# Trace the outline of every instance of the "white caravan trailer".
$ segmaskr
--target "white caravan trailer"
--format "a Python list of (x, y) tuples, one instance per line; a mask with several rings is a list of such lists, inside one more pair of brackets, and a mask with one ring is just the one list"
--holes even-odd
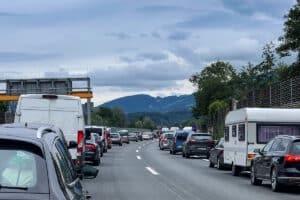
[(232, 111), (227, 114), (225, 121), (225, 131), (224, 136), (225, 140), (224, 145), (224, 163), (232, 166), (232, 174), (235, 176), (239, 175), (240, 171), (250, 169), (251, 161), (255, 156), (254, 149), (261, 148), (277, 135), (300, 135), (300, 109), (259, 108), (244, 108), (238, 110)]

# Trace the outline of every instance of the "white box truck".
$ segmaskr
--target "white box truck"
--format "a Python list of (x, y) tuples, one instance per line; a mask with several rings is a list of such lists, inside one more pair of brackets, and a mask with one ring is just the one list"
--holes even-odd
[(79, 97), (63, 95), (35, 94), (31, 94), (27, 95), (21, 95), (18, 102), (16, 111), (15, 116), (15, 123), (43, 123), (50, 124), (54, 125), (62, 130), (66, 140), (69, 146), (69, 150), (73, 160), (76, 160), (79, 167), (83, 164), (85, 147), (84, 142), (85, 135), (84, 132), (84, 118), (83, 114), (81, 101)]
[(225, 131), (224, 136), (225, 140), (224, 145), (224, 163), (232, 166), (232, 175), (238, 176), (241, 171), (249, 170), (251, 164), (251, 160), (255, 157), (254, 149), (258, 148), (262, 149), (266, 143), (267, 143), (277, 135), (300, 135), (300, 109), (291, 109), (269, 108), (244, 108), (229, 112), (226, 117), (225, 122)]

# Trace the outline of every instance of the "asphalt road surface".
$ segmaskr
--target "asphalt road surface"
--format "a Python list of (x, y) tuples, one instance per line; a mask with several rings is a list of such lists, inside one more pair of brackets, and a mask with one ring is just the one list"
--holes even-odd
[(208, 160), (197, 158), (187, 159), (182, 157), (182, 155), (170, 155), (168, 151), (160, 151), (158, 148), (158, 143), (155, 139), (154, 141), (132, 142), (128, 145), (119, 146), (115, 146), (105, 154), (102, 160), (98, 177), (95, 179), (85, 181), (85, 185), (93, 197), (93, 199), (100, 200), (199, 200), (282, 200), (300, 200), (300, 188), (289, 188), (280, 193), (271, 192), (270, 183), (264, 183), (263, 186), (252, 186), (247, 175), (239, 177), (232, 177), (230, 171), (220, 171), (216, 169), (208, 168)]

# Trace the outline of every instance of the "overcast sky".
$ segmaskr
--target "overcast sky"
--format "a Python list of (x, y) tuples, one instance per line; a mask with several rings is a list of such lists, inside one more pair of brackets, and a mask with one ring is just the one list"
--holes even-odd
[(77, 76), (89, 75), (92, 79), (95, 105), (118, 97), (141, 93), (159, 96), (189, 94), (194, 91), (193, 86), (188, 82), (188, 78), (195, 72), (200, 72), (203, 67), (216, 60), (224, 60), (232, 62), (236, 67), (240, 67), (249, 61), (259, 62), (262, 47), (268, 42), (273, 40), (276, 44), (277, 39), (283, 32), (283, 16), (295, 2), (295, 0), (168, 0), (1, 0), (0, 9), (0, 67), (1, 71), (0, 78), (19, 78)]

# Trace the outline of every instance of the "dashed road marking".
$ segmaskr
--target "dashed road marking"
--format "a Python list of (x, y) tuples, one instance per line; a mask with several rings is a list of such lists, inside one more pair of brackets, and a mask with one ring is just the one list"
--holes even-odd
[(141, 160), (141, 157), (140, 156), (136, 156), (138, 160)]
[(140, 149), (141, 149), (141, 146), (137, 147)]
[(140, 150), (136, 150), (136, 153), (140, 152), (138, 151)]
[(146, 167), (146, 168), (151, 174), (155, 175), (159, 175), (159, 173), (155, 171), (155, 170), (150, 167)]
[(209, 160), (207, 159), (201, 159), (204, 161), (209, 162)]

